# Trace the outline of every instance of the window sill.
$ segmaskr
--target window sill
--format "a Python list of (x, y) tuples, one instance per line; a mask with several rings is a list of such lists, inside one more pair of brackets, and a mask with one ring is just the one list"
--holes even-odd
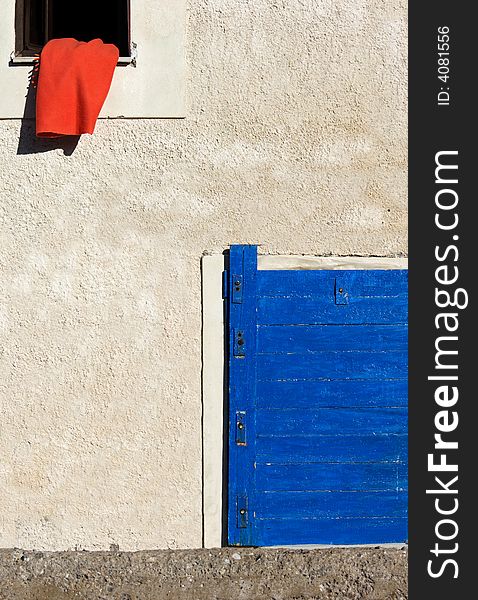
[[(16, 56), (12, 54), (10, 57), (9, 66), (33, 66), (35, 62), (34, 57), (28, 57)], [(130, 57), (119, 57), (117, 64), (117, 66), (127, 66), (129, 65), (136, 66), (136, 59), (135, 55)]]

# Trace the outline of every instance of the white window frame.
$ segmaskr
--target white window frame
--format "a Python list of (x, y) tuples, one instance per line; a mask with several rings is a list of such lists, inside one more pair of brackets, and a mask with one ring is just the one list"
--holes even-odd
[[(181, 118), (185, 116), (185, 46), (186, 24), (186, 0), (131, 0), (131, 27), (132, 57), (120, 57), (119, 64), (115, 72), (111, 88), (99, 118)], [(25, 112), (25, 100), (28, 88), (32, 61), (30, 57), (15, 57), (15, 0), (2, 0), (2, 17), (0, 21), (0, 82), (3, 92), (0, 96), (0, 119), (34, 118), (33, 105), (29, 112)]]

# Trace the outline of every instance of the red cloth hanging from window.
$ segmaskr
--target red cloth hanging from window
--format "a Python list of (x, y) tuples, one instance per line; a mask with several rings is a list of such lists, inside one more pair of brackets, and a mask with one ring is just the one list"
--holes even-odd
[(119, 55), (119, 50), (113, 44), (104, 44), (99, 38), (88, 42), (80, 42), (71, 38), (50, 40), (41, 52), (36, 105), (36, 132), (38, 137), (57, 137), (67, 135), (80, 135), (86, 133), (92, 134), (99, 114), (109, 91), (112, 79)]

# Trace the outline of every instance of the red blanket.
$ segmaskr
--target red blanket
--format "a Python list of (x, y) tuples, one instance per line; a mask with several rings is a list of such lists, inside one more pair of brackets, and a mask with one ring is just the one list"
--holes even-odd
[(119, 54), (118, 48), (111, 44), (104, 44), (99, 38), (88, 42), (79, 42), (74, 39), (67, 38), (63, 39), (53, 39), (46, 44), (41, 53), (36, 106), (36, 132), (38, 137), (57, 137), (65, 135), (79, 135), (85, 133), (93, 134), (97, 119), (108, 93)]

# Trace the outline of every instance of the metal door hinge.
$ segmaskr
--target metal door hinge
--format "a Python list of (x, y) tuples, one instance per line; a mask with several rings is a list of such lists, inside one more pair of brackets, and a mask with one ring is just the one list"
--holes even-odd
[(236, 411), (236, 445), (247, 446), (246, 439), (246, 411)]
[(237, 528), (248, 528), (248, 499), (246, 495), (242, 495), (237, 497)]
[(232, 303), (242, 303), (243, 289), (243, 275), (233, 274), (231, 283), (232, 287)]
[(245, 357), (245, 342), (244, 331), (236, 329), (233, 331), (234, 339), (234, 357)]
[(335, 283), (335, 288), (334, 292), (335, 296), (335, 305), (345, 305), (349, 303), (349, 294), (347, 289), (345, 286), (344, 282), (341, 282), (340, 278), (336, 278)]

